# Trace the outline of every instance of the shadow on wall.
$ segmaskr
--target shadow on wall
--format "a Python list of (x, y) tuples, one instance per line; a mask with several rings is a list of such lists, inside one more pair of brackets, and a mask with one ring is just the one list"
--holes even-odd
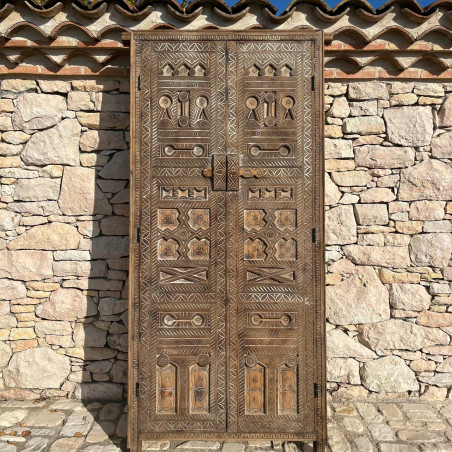
[[(2, 111), (6, 104), (10, 106), (8, 114), (0, 113), (1, 142), (0, 156), (8, 152), (15, 154), (8, 162), (1, 156), (0, 175), (10, 188), (2, 191), (2, 201), (7, 203), (6, 210), (0, 211), (0, 226), (8, 223), (9, 232), (0, 239), (0, 284), (3, 288), (0, 331), (9, 330), (8, 340), (0, 343), (4, 382), (0, 398), (36, 398), (60, 396), (81, 399), (114, 442), (124, 446), (127, 429), (125, 406), (127, 395), (127, 315), (129, 224), (129, 80), (83, 80), (61, 81), (2, 80)], [(97, 401), (114, 403), (100, 413)], [(121, 411), (125, 412), (116, 426), (112, 421)]]

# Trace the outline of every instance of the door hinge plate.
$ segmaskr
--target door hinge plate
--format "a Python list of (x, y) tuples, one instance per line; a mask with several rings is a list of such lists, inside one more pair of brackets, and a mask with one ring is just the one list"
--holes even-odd
[(315, 89), (315, 75), (312, 75), (311, 80), (311, 90), (314, 91)]
[(137, 87), (138, 91), (141, 91), (141, 87), (142, 77), (140, 74), (138, 77), (137, 83)]
[(141, 228), (139, 228), (141, 227), (137, 228), (136, 236), (137, 238), (137, 242), (140, 243), (141, 237)]
[(317, 228), (313, 228), (312, 231), (312, 242), (315, 243), (317, 242)]
[(135, 391), (135, 395), (138, 399), (139, 395), (140, 387), (140, 383), (138, 382), (136, 382)]
[(319, 398), (320, 394), (320, 387), (318, 383), (314, 383), (314, 398)]

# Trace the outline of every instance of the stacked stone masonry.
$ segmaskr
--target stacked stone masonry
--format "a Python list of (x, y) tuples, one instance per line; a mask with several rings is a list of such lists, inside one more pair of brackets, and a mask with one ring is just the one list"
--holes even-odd
[[(116, 401), (125, 399), (127, 380), (127, 316), (129, 160), (129, 80), (100, 78), (83, 80), (47, 79), (6, 79), (1, 82), (0, 115), (0, 370), (0, 398), (34, 398), (58, 396)], [(334, 400), (410, 396), (430, 400), (448, 399), (452, 378), (452, 142), (452, 83), (363, 81), (325, 84), (326, 137), (325, 142), (326, 192), (327, 334), (329, 390)]]

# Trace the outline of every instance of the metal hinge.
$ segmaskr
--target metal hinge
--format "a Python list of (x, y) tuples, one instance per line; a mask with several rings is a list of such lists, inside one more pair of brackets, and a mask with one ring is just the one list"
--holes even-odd
[(142, 77), (140, 74), (138, 77), (137, 88), (138, 86), (138, 91), (141, 91), (141, 85)]
[(320, 394), (320, 387), (318, 383), (314, 383), (314, 398), (319, 398)]
[(317, 228), (313, 228), (312, 231), (312, 242), (315, 243), (316, 243), (317, 239)]
[(141, 227), (137, 228), (137, 242), (140, 243), (141, 235), (141, 228), (139, 228)]
[(135, 393), (135, 395), (138, 399), (139, 395), (140, 387), (140, 383), (138, 382), (136, 382)]
[(315, 75), (312, 75), (311, 80), (311, 90), (314, 91), (315, 89)]

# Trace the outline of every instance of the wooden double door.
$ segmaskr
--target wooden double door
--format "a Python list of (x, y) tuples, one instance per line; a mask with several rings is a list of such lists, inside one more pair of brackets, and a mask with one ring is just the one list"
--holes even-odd
[(132, 34), (132, 154), (130, 323), (129, 446), (136, 451), (143, 439), (254, 439), (315, 440), (319, 451), (323, 448), (325, 408), (323, 321), (322, 93), (322, 33), (312, 32), (229, 32), (209, 31), (199, 32), (158, 31)]

